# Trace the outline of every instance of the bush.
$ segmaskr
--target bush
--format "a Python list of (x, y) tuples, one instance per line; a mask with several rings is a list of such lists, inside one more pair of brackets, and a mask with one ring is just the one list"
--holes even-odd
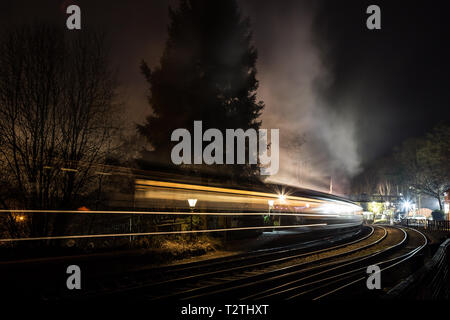
[(434, 210), (432, 213), (433, 220), (437, 221), (441, 221), (444, 220), (444, 212), (441, 210)]

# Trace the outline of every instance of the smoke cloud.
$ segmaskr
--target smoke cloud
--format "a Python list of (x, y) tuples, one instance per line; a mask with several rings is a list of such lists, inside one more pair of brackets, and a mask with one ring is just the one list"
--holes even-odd
[(283, 2), (283, 6), (278, 2), (245, 1), (243, 5), (244, 13), (250, 16), (254, 32), (254, 41), (259, 53), (258, 74), (260, 85), (258, 96), (267, 105), (262, 117), (264, 128), (280, 128), (280, 172), (275, 176), (270, 177), (269, 181), (279, 182), (328, 191), (331, 178), (336, 192), (344, 193), (347, 179), (358, 172), (360, 165), (356, 135), (355, 120), (350, 113), (329, 104), (322, 96), (322, 89), (334, 80), (322, 58), (321, 53), (314, 43), (313, 30), (316, 7), (309, 2)]

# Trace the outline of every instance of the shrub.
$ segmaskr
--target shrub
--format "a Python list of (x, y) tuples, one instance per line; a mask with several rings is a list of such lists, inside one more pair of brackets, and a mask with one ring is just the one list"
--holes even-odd
[(444, 220), (444, 212), (441, 210), (434, 210), (432, 213), (433, 220), (437, 221), (441, 221)]

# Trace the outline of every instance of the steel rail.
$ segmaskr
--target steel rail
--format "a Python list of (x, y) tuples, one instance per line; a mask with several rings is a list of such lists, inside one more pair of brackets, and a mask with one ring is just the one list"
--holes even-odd
[[(236, 267), (212, 271), (205, 273), (198, 274), (165, 280), (157, 282), (152, 282), (145, 284), (140, 283), (139, 285), (125, 287), (116, 290), (113, 294), (118, 293), (122, 293), (130, 291), (148, 289), (185, 281), (199, 279), (245, 269), (271, 265), (276, 263), (283, 262), (299, 258), (313, 255), (327, 251), (337, 249), (363, 241), (367, 239), (373, 235), (375, 230), (373, 227), (370, 227), (370, 231), (367, 235), (352, 241), (337, 245), (317, 250), (305, 252), (303, 253), (256, 263), (252, 262), (261, 258), (278, 254), (288, 253), (303, 250), (296, 248), (284, 250), (280, 252), (265, 252), (261, 254), (241, 257), (227, 262), (227, 264), (230, 264), (244, 260), (248, 264)], [(198, 266), (194, 265), (184, 269), (175, 269), (174, 272), (178, 272), (193, 269), (198, 269)], [(222, 263), (222, 261), (214, 263), (207, 263), (206, 267), (217, 265)], [(382, 240), (387, 235), (385, 231), (382, 238), (376, 240), (377, 243)], [(95, 292), (91, 292), (87, 295), (97, 295), (102, 293)]]
[[(385, 271), (395, 266), (408, 260), (414, 256), (418, 252), (425, 248), (428, 243), (428, 240), (424, 234), (416, 229), (408, 228), (408, 229), (418, 233), (423, 237), (424, 243), (409, 252), (397, 257), (387, 260), (378, 263), (378, 265), (385, 264), (396, 260), (400, 260), (380, 270), (379, 272)], [(339, 287), (334, 289), (314, 298), (313, 300), (318, 300), (324, 297), (335, 293), (345, 288), (355, 284), (367, 278), (363, 277), (357, 279)]]
[[(204, 266), (209, 267), (217, 265), (223, 266), (224, 263), (229, 264), (236, 262), (240, 262), (247, 259), (258, 259), (269, 256), (280, 255), (292, 252), (300, 251), (308, 249), (308, 247), (304, 246), (295, 245), (286, 247), (286, 246), (268, 249), (264, 249), (256, 251), (228, 256), (225, 258), (210, 259), (196, 262), (191, 262), (188, 266), (176, 265), (166, 267), (162, 267), (145, 269), (144, 271), (159, 271), (159, 269), (163, 269), (165, 274), (168, 272), (177, 272), (200, 268)], [(325, 251), (339, 248), (360, 242), (370, 237), (374, 232), (374, 228), (369, 225), (370, 232), (362, 237), (352, 241), (312, 251), (305, 252), (304, 254), (316, 254)], [(309, 244), (312, 248), (311, 244), (315, 242), (321, 242), (325, 239), (318, 239), (320, 240), (310, 241), (302, 244)], [(345, 239), (341, 239), (335, 242), (343, 241)], [(353, 231), (348, 231), (345, 233), (349, 233)], [(355, 238), (356, 235), (350, 236)]]
[[(316, 281), (311, 282), (306, 284), (294, 287), (290, 287), (286, 289), (280, 291), (280, 289), (290, 286), (296, 283), (300, 283), (305, 280), (342, 268), (363, 261), (367, 260), (403, 245), (407, 239), (407, 235), (404, 231), (399, 228), (395, 228), (403, 231), (403, 237), (401, 241), (389, 247), (366, 256), (353, 258), (341, 261), (333, 262), (323, 265), (321, 267), (334, 266), (332, 268), (323, 270), (319, 272), (314, 273), (299, 279), (294, 280), (258, 293), (247, 296), (241, 300), (252, 299), (258, 297), (256, 300), (285, 293), (308, 285), (315, 284), (321, 282), (321, 279)], [(260, 295), (273, 292), (267, 295), (263, 296)], [(346, 273), (340, 274), (345, 275)]]
[[(192, 297), (191, 295), (190, 298), (196, 298), (200, 296), (219, 293), (227, 291), (262, 282), (285, 277), (302, 271), (303, 270), (299, 270), (284, 274), (274, 276), (270, 279), (270, 275), (282, 272), (287, 270), (292, 269), (298, 268), (302, 266), (309, 265), (343, 256), (362, 250), (377, 244), (385, 239), (387, 235), (387, 230), (383, 227), (379, 227), (384, 230), (383, 236), (375, 241), (361, 247), (357, 248), (344, 252), (322, 258), (312, 261), (304, 262), (281, 268), (254, 275), (236, 280), (232, 280), (225, 283), (228, 283), (238, 281), (254, 279), (255, 281), (249, 283), (245, 283), (242, 285), (238, 285), (234, 287), (228, 287), (224, 289), (220, 289), (215, 291), (212, 291)], [(173, 296), (177, 296), (196, 291), (204, 290), (217, 285), (209, 285), (211, 286), (206, 286), (195, 288), (169, 295), (156, 297), (154, 300), (163, 299)], [(264, 277), (262, 280), (256, 280), (262, 276)], [(229, 271), (236, 271), (234, 270), (224, 270), (224, 272)], [(239, 269), (246, 269), (244, 267)], [(265, 278), (268, 276), (269, 278)]]

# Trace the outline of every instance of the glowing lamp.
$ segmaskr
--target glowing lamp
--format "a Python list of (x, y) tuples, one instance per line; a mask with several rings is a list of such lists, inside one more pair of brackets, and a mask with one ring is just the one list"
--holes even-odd
[(409, 210), (411, 207), (411, 203), (408, 201), (404, 201), (402, 205), (403, 205), (403, 208), (409, 211)]
[(196, 204), (197, 200), (198, 199), (188, 199), (189, 206), (192, 208), (194, 208)]

